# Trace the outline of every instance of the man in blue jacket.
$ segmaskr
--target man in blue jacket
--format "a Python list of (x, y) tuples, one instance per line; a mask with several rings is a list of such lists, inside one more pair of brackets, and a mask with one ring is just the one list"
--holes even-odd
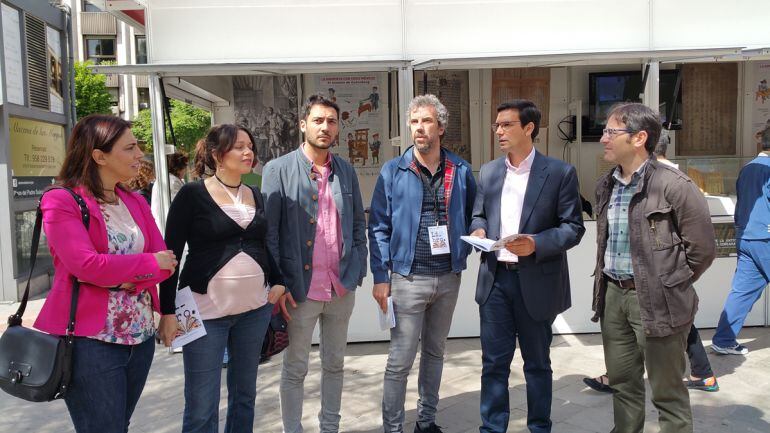
[(433, 94), (414, 97), (409, 106), (409, 127), (414, 144), (403, 155), (388, 162), (383, 166), (373, 194), (369, 220), (371, 263), (374, 280), (373, 296), (383, 311), (387, 311), (388, 297), (392, 297), (396, 325), (391, 330), (391, 342), (385, 375), (382, 407), (384, 432), (403, 432), (404, 404), (408, 376), (416, 356), (418, 341), (422, 344), (419, 378), (418, 420), (414, 432), (441, 433), (440, 428), (434, 422), (442, 373), (445, 344), (458, 295), (461, 271), (465, 269), (470, 246), (459, 239), (468, 232), (476, 189), (471, 167), (465, 160), (441, 146), (441, 138), (447, 127), (448, 113), (446, 108)]
[(746, 355), (750, 350), (737, 342), (737, 337), (751, 308), (761, 296), (770, 279), (770, 142), (762, 141), (762, 150), (757, 157), (741, 169), (736, 183), (737, 201), (735, 212), (736, 239), (738, 254), (736, 271), (733, 278), (731, 290), (728, 295), (715, 333), (712, 339), (712, 349), (719, 354)]

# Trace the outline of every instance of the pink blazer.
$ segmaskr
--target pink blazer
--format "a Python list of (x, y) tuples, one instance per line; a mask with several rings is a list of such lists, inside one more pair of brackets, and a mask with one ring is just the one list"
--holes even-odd
[(43, 213), (43, 228), (46, 235), (55, 270), (53, 285), (33, 326), (49, 334), (65, 335), (70, 308), (73, 275), (80, 280), (89, 283), (81, 283), (76, 316), (75, 336), (91, 336), (99, 332), (105, 325), (110, 288), (127, 282), (136, 284), (136, 290), (148, 289), (151, 295), (154, 309), (158, 311), (159, 303), (156, 285), (170, 276), (170, 272), (159, 268), (152, 253), (167, 249), (146, 201), (140, 194), (125, 192), (116, 187), (116, 193), (125, 204), (145, 239), (144, 254), (114, 255), (108, 253), (108, 243), (105, 223), (96, 199), (82, 187), (73, 189), (86, 201), (90, 215), (90, 225), (87, 231), (83, 224), (78, 204), (66, 190), (58, 189), (44, 194), (41, 206)]

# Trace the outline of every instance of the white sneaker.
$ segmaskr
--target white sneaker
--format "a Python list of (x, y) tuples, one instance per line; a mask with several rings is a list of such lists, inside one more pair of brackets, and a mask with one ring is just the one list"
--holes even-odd
[(745, 346), (738, 344), (734, 346), (726, 347), (722, 347), (712, 344), (711, 348), (717, 353), (725, 355), (744, 355), (748, 354), (749, 350)]

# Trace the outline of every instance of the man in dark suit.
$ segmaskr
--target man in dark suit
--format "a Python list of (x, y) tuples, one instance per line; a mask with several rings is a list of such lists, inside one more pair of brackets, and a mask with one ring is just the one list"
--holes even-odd
[(571, 306), (569, 276), (566, 251), (579, 243), (584, 231), (576, 171), (574, 167), (562, 161), (545, 156), (534, 149), (533, 139), (537, 137), (541, 114), (533, 102), (525, 100), (514, 100), (497, 106), (497, 120), (492, 126), (505, 155), (482, 166), (480, 174), (471, 227), (472, 235), (494, 239), (520, 234), (502, 250), (482, 254), (476, 292), (481, 317), (482, 375), (480, 412), (482, 421), (481, 433), (505, 433), (510, 415), (508, 381), (517, 338), (521, 347), (527, 391), (528, 410), (527, 423), (530, 432), (551, 432), (552, 371), (550, 365), (551, 326), (556, 316)]

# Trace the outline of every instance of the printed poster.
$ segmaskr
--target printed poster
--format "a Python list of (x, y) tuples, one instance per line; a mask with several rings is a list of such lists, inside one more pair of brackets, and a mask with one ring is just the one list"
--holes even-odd
[(753, 85), (753, 109), (752, 128), (753, 134), (757, 147), (757, 151), (761, 150), (762, 146), (770, 148), (770, 61), (756, 62), (754, 75), (755, 79)]
[(60, 37), (61, 33), (56, 29), (46, 26), (46, 31), (47, 51), (49, 67), (49, 80), (50, 110), (55, 113), (64, 114), (63, 99), (63, 77), (61, 53), (61, 41)]
[(383, 146), (388, 144), (387, 132), (382, 120), (385, 106), (383, 99), (387, 99), (384, 87), (375, 73), (345, 73), (341, 74), (322, 74), (315, 77), (315, 86), (318, 92), (325, 95), (340, 107), (340, 128), (338, 142), (331, 151), (345, 158), (356, 168), (366, 168), (380, 167), (384, 161), (381, 152)]
[(235, 119), (235, 123), (244, 126), (249, 129), (254, 137), (256, 152), (259, 162), (258, 170), (261, 174), (261, 168), (270, 160), (291, 152), (299, 146), (301, 134), (299, 129), (298, 114), (297, 76), (256, 76), (236, 76), (232, 78), (233, 84)]

